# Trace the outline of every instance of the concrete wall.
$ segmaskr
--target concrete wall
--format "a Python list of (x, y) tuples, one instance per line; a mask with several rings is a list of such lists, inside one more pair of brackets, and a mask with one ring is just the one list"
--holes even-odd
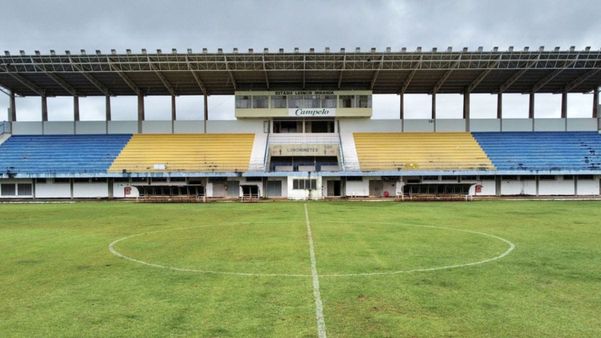
[(559, 177), (555, 180), (539, 180), (539, 195), (574, 195), (575, 191), (574, 181), (571, 179), (565, 180), (561, 177)]
[(26, 121), (22, 122), (12, 122), (12, 133), (15, 135), (27, 135), (29, 134), (38, 135), (42, 134), (43, 130), (43, 126), (41, 122), (33, 122)]
[(79, 121), (75, 123), (75, 130), (76, 134), (107, 134), (107, 121)]
[(111, 134), (123, 134), (138, 133), (138, 121), (109, 121), (108, 124), (108, 133)]
[(597, 119), (593, 118), (571, 118), (567, 120), (567, 131), (598, 131)]
[(70, 183), (51, 183), (49, 180), (48, 183), (35, 183), (35, 198), (70, 198), (71, 196)]
[(533, 129), (533, 120), (531, 119), (502, 119), (502, 131), (532, 131)]
[(75, 133), (75, 126), (74, 122), (62, 121), (48, 121), (43, 123), (44, 133), (46, 135), (71, 135)]
[(577, 184), (577, 194), (580, 195), (599, 195), (600, 193), (600, 185), (599, 178), (594, 178), (596, 179), (588, 180), (578, 179)]
[(433, 132), (434, 130), (434, 120), (424, 119), (406, 119), (402, 122), (404, 123), (403, 127), (405, 132)]
[(365, 197), (369, 196), (369, 181), (367, 178), (363, 178), (361, 181), (347, 181), (345, 187), (346, 187), (345, 192), (345, 196), (354, 197), (352, 196)]
[(185, 121), (181, 120), (179, 121), (174, 121), (174, 133), (180, 133), (180, 134), (184, 133), (191, 134), (200, 133), (204, 133), (204, 121)]
[(530, 180), (501, 180), (501, 195), (536, 195), (536, 182), (535, 178)]
[(142, 133), (155, 134), (171, 134), (173, 130), (172, 131), (173, 126), (172, 121), (142, 121)]
[(361, 132), (400, 132), (402, 129), (402, 122), (400, 119), (380, 120), (356, 119), (339, 119), (340, 128), (340, 132), (344, 133)]
[(211, 120), (207, 121), (207, 133), (256, 133), (263, 132), (264, 121), (261, 119), (257, 120)]
[(73, 198), (103, 198), (108, 197), (108, 185), (106, 182), (90, 183), (81, 183), (77, 182), (73, 184)]
[(537, 131), (565, 131), (566, 129), (566, 119), (535, 119), (534, 122), (534, 130)]
[[(294, 179), (308, 179), (308, 177), (296, 177), (292, 176), (288, 177), (287, 184), (287, 198), (297, 200), (309, 199), (309, 192), (307, 189), (297, 190), (293, 189), (293, 183)], [(316, 190), (311, 190), (310, 194), (311, 199), (322, 199), (322, 178), (317, 176), (318, 177), (311, 177), (311, 179), (316, 179)]]
[(479, 193), (475, 193), (475, 186), (471, 187), (470, 189), (470, 193), (474, 192), (473, 193), (474, 195), (481, 196), (492, 196), (496, 195), (496, 183), (494, 179), (483, 179), (477, 182), (477, 184), (482, 186), (481, 187), (481, 192)]
[(496, 132), (500, 131), (501, 127), (500, 120), (498, 119), (471, 119), (470, 122), (470, 131), (479, 132)]
[(435, 127), (436, 131), (441, 132), (462, 132), (466, 131), (466, 120), (462, 119), (437, 119), (435, 123)]

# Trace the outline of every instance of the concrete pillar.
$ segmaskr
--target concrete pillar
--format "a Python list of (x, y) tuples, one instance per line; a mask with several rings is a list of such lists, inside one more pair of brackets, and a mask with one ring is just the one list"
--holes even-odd
[(138, 116), (138, 121), (144, 121), (145, 119), (144, 100), (144, 96), (143, 94), (139, 94), (137, 98), (138, 98), (137, 104)]
[(599, 118), (599, 89), (597, 88), (595, 88), (593, 92), (593, 101), (592, 114), (593, 118)]
[(399, 95), (400, 101), (400, 119), (403, 120), (404, 118), (404, 93), (400, 93)]
[(432, 105), (431, 119), (435, 120), (436, 118), (436, 93), (432, 93)]
[(529, 119), (534, 119), (535, 105), (535, 93), (533, 92), (532, 91), (529, 95), (529, 116), (528, 114)]
[(497, 117), (498, 119), (502, 119), (503, 117), (502, 96), (502, 93), (498, 93), (497, 100)]
[(79, 102), (79, 98), (78, 96), (74, 96), (73, 99), (73, 105), (74, 121), (80, 121), (80, 117)]
[(45, 96), (41, 96), (41, 111), (42, 121), (44, 122), (48, 121), (48, 114), (47, 97)]
[(176, 111), (176, 97), (172, 95), (171, 98), (171, 120), (174, 121), (175, 121), (177, 116)]
[(463, 95), (463, 119), (469, 120), (471, 116), (470, 115), (470, 92), (466, 91), (465, 91)]
[(463, 95), (463, 118), (465, 121), (466, 132), (470, 130), (470, 120), (471, 116), (470, 111), (470, 92), (466, 90)]
[(112, 120), (111, 103), (111, 101), (110, 96), (105, 96), (105, 118), (107, 122)]
[(568, 99), (567, 92), (563, 92), (562, 94), (561, 101), (561, 118), (567, 118), (567, 109)]
[(205, 94), (204, 97), (204, 133), (208, 132), (207, 131), (207, 122), (209, 118), (208, 107), (208, 95)]
[(593, 107), (592, 112), (593, 118), (597, 118), (597, 129), (601, 131), (601, 121), (599, 113), (599, 89), (595, 87), (593, 94)]
[(9, 112), (8, 119), (10, 122), (14, 122), (17, 121), (16, 108), (16, 102), (15, 93), (11, 91), (10, 93), (9, 104)]

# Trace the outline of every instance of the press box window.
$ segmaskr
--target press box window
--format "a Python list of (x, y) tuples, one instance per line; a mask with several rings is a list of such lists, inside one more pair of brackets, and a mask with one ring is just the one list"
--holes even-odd
[(360, 108), (370, 108), (371, 106), (371, 96), (367, 95), (361, 95), (357, 96), (357, 107)]
[(271, 96), (271, 107), (274, 108), (287, 108), (287, 103), (286, 96)]
[(236, 96), (236, 108), (240, 108), (243, 109), (247, 108), (251, 108), (251, 97), (249, 96)]
[(336, 96), (334, 95), (326, 95), (322, 96), (322, 102), (321, 107), (324, 108), (336, 108)]
[(316, 190), (317, 188), (316, 180), (314, 179), (294, 179), (293, 182), (293, 189), (296, 190), (304, 190), (308, 189), (312, 190)]
[(340, 108), (353, 108), (354, 106), (354, 96), (350, 95), (343, 95), (339, 96), (339, 104)]
[(304, 107), (303, 106), (303, 96), (301, 95), (293, 95), (289, 97), (288, 102), (288, 108), (306, 108)]
[(316, 95), (305, 95), (304, 98), (304, 104), (303, 108), (319, 108), (320, 106), (320, 97)]
[(268, 108), (268, 97), (266, 96), (254, 96), (252, 99), (252, 107), (256, 109), (263, 109)]

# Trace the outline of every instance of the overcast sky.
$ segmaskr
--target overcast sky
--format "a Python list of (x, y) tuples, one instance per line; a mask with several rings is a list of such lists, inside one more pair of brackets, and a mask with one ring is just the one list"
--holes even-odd
[[(590, 45), (595, 51), (601, 48), (601, 1), (508, 1), (348, 1), (199, 1), (195, 0), (177, 1), (76, 0), (42, 1), (2, 1), (0, 12), (0, 50), (49, 53), (50, 48), (62, 53), (66, 49), (78, 52), (82, 49), (108, 52), (112, 47), (123, 53), (127, 47), (138, 52), (141, 48), (185, 51), (188, 47), (200, 52), (204, 46), (213, 52), (220, 47), (227, 51), (237, 46), (241, 51), (251, 47), (256, 50), (299, 47), (302, 51), (312, 47), (321, 50), (328, 45), (332, 49), (360, 47), (365, 50), (375, 46), (379, 51), (390, 45), (394, 50), (437, 47), (441, 49), (483, 46), (487, 51), (498, 45), (500, 49), (546, 46), (548, 50), (558, 46), (566, 49), (573, 45), (580, 49)], [(374, 98), (374, 118), (397, 118), (399, 109), (398, 95), (379, 95)], [(211, 96), (209, 103), (210, 119), (233, 119), (234, 102), (232, 97)], [(430, 98), (425, 95), (406, 95), (406, 116), (412, 118), (426, 118), (430, 112)], [(462, 98), (458, 95), (438, 95), (437, 108), (440, 117), (461, 117)], [(556, 95), (537, 95), (536, 117), (560, 117), (560, 97)], [(472, 95), (472, 116), (477, 117), (495, 117), (496, 97), (492, 95)], [(170, 112), (170, 97), (146, 97), (147, 119), (168, 119)], [(503, 108), (506, 117), (527, 117), (528, 98), (524, 95), (505, 95)], [(184, 119), (201, 119), (202, 97), (178, 97), (178, 116)], [(68, 98), (49, 98), (49, 119), (54, 120), (72, 120), (72, 100)], [(40, 120), (40, 98), (17, 98), (18, 120)], [(115, 119), (134, 119), (136, 114), (136, 97), (113, 98), (112, 110)], [(592, 95), (570, 94), (568, 113), (571, 117), (591, 115)], [(104, 110), (104, 98), (81, 98), (81, 119), (102, 119)], [(8, 104), (7, 96), (0, 93), (0, 120), (5, 120)]]

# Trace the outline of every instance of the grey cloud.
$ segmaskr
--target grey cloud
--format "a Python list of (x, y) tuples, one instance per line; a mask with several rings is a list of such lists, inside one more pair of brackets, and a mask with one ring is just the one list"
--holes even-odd
[[(601, 48), (601, 21), (597, 17), (601, 9), (601, 2), (588, 0), (580, 1), (463, 1), (353, 1), (335, 0), (313, 1), (196, 1), (106, 0), (101, 2), (88, 0), (70, 1), (64, 0), (44, 1), (22, 0), (3, 2), (0, 17), (0, 50), (9, 50), (14, 53), (21, 49), (28, 51), (54, 49), (58, 52), (101, 49), (106, 52), (112, 48), (124, 51), (127, 47), (135, 50), (160, 48), (164, 50), (192, 48), (198, 52), (204, 47), (214, 50), (219, 47), (229, 50), (234, 47), (244, 50), (250, 47), (260, 50), (265, 47), (272, 49), (298, 47), (304, 50), (313, 47), (319, 50), (325, 47), (353, 49), (356, 45), (364, 49), (390, 46), (397, 50), (404, 46), (413, 49), (418, 46), (459, 49), (466, 46), (472, 49), (482, 45), (486, 50), (496, 46), (504, 49), (511, 45), (521, 49), (524, 45), (537, 49), (539, 45), (583, 48), (590, 45), (595, 49)], [(398, 96), (374, 99), (377, 117), (396, 117), (398, 113)], [(232, 98), (211, 97), (210, 107), (213, 118), (232, 118)], [(179, 98), (178, 109), (180, 116), (194, 118), (201, 116), (202, 106), (187, 98)], [(100, 119), (103, 115), (103, 100), (82, 99), (83, 114)], [(39, 116), (39, 102), (18, 99), (20, 116), (30, 114), (32, 119)], [(126, 98), (116, 98), (113, 104), (115, 115), (128, 115), (129, 104)], [(587, 100), (570, 100), (571, 110), (589, 111)], [(521, 115), (523, 107), (516, 103), (522, 101), (508, 98), (505, 103), (505, 111), (516, 109)], [(58, 111), (55, 115), (63, 117), (68, 115), (70, 102), (62, 102), (63, 107), (50, 106)], [(0, 119), (5, 118), (8, 102), (4, 94), (0, 94)], [(486, 107), (476, 104), (474, 111), (491, 111), (488, 103)], [(551, 116), (552, 112), (541, 112), (541, 116)], [(418, 107), (427, 113), (428, 108)]]

